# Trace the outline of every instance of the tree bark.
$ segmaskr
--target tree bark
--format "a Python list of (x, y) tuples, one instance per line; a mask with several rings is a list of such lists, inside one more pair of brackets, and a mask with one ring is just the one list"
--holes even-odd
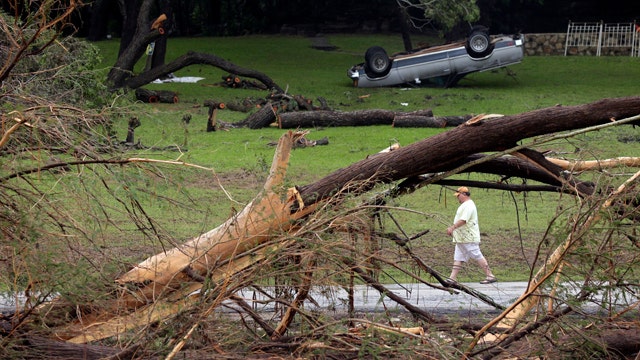
[(404, 48), (406, 52), (413, 50), (411, 38), (411, 30), (412, 26), (410, 24), (410, 20), (408, 14), (405, 12), (408, 10), (402, 7), (399, 7), (397, 11), (398, 11), (398, 21), (399, 21)]
[(164, 90), (150, 90), (142, 88), (138, 88), (135, 92), (136, 98), (138, 100), (147, 103), (154, 103), (158, 102), (167, 103), (178, 103), (179, 99), (177, 93), (172, 91)]
[(173, 26), (173, 10), (170, 0), (164, 0), (160, 1), (161, 5), (161, 11), (167, 18), (161, 26), (163, 31), (159, 31), (161, 35), (159, 38), (155, 40), (155, 46), (151, 61), (151, 68), (155, 68), (164, 65), (165, 61), (167, 45), (167, 39)]
[(154, 91), (142, 88), (138, 88), (135, 92), (136, 99), (145, 103), (155, 103), (159, 102), (158, 94)]
[[(114, 89), (123, 87), (127, 78), (133, 74), (133, 69), (135, 64), (145, 52), (147, 45), (156, 39), (162, 34), (157, 30), (150, 30), (148, 21), (153, 3), (151, 0), (144, 0), (139, 8), (136, 1), (120, 1), (124, 10), (125, 22), (118, 58), (116, 62), (109, 72), (107, 79), (109, 86)], [(157, 77), (150, 81), (154, 81)]]
[(393, 127), (408, 127), (412, 128), (425, 127), (433, 128), (452, 127), (458, 126), (472, 118), (472, 115), (460, 116), (449, 116), (445, 117), (400, 115), (393, 118)]
[[(119, 58), (124, 53), (131, 43), (135, 35), (139, 12), (139, 7), (136, 1), (129, 1), (119, 0), (118, 3), (123, 21), (120, 45), (118, 54)], [(150, 7), (143, 5), (143, 8), (146, 12)]]
[(387, 110), (365, 110), (349, 112), (331, 111), (326, 111), (320, 110), (307, 112), (304, 111), (283, 113), (278, 115), (278, 124), (280, 128), (285, 129), (325, 127), (352, 126), (392, 125), (395, 117), (400, 115), (409, 116), (433, 116), (432, 110), (421, 110), (410, 112), (403, 112)]
[(267, 103), (267, 104), (263, 106), (256, 112), (250, 115), (244, 120), (236, 125), (242, 127), (247, 127), (251, 129), (258, 129), (263, 128), (268, 126), (275, 121), (276, 117), (276, 112), (271, 103)]

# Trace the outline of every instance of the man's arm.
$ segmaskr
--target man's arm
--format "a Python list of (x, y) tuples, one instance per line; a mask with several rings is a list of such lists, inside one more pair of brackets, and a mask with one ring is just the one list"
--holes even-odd
[(454, 230), (463, 226), (466, 224), (466, 221), (461, 219), (459, 219), (451, 226), (447, 228), (447, 233), (450, 237), (451, 236)]

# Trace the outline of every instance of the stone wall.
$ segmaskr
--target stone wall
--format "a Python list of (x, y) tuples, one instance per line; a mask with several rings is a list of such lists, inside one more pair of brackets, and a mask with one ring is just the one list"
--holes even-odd
[[(542, 33), (538, 34), (524, 34), (525, 44), (525, 56), (564, 56), (566, 40), (566, 33)], [(603, 47), (601, 50), (601, 56), (631, 56), (631, 47)], [(597, 56), (597, 48), (595, 47), (569, 47), (567, 54), (569, 56)]]

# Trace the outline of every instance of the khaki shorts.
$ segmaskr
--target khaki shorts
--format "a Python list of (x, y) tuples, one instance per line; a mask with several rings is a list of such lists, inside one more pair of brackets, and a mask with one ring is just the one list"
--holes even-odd
[(469, 259), (480, 260), (484, 257), (480, 250), (479, 243), (456, 243), (455, 248), (454, 257), (454, 261), (467, 262)]

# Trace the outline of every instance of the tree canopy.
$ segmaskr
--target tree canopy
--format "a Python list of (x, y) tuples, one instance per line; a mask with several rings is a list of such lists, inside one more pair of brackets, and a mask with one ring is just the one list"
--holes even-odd
[[(397, 12), (398, 5), (417, 9), (410, 14), (416, 17), (426, 15), (426, 19), (437, 19), (433, 25), (437, 31), (450, 27), (455, 20), (472, 21), (489, 28), (495, 33), (507, 33), (564, 32), (569, 21), (633, 22), (640, 14), (640, 4), (632, 2), (611, 6), (604, 2), (592, 0), (578, 2), (566, 0), (551, 1), (533, 0), (521, 0), (507, 1), (501, 0), (453, 1), (401, 0), (392, 1), (380, 0), (363, 1), (357, 0), (312, 2), (297, 0), (255, 0), (240, 2), (232, 0), (209, 1), (205, 0), (158, 0), (156, 7), (161, 8), (168, 5), (180, 10), (174, 14), (175, 24), (171, 30), (172, 36), (214, 36), (241, 35), (251, 33), (278, 33), (290, 26), (297, 26), (300, 33), (313, 32), (396, 31), (401, 27)], [(122, 34), (124, 23), (118, 5), (126, 2), (97, 0), (91, 2), (89, 7), (83, 8), (74, 22), (79, 31), (79, 36), (85, 36), (91, 40), (102, 40), (109, 34), (117, 37)], [(452, 12), (463, 16), (451, 16)]]

